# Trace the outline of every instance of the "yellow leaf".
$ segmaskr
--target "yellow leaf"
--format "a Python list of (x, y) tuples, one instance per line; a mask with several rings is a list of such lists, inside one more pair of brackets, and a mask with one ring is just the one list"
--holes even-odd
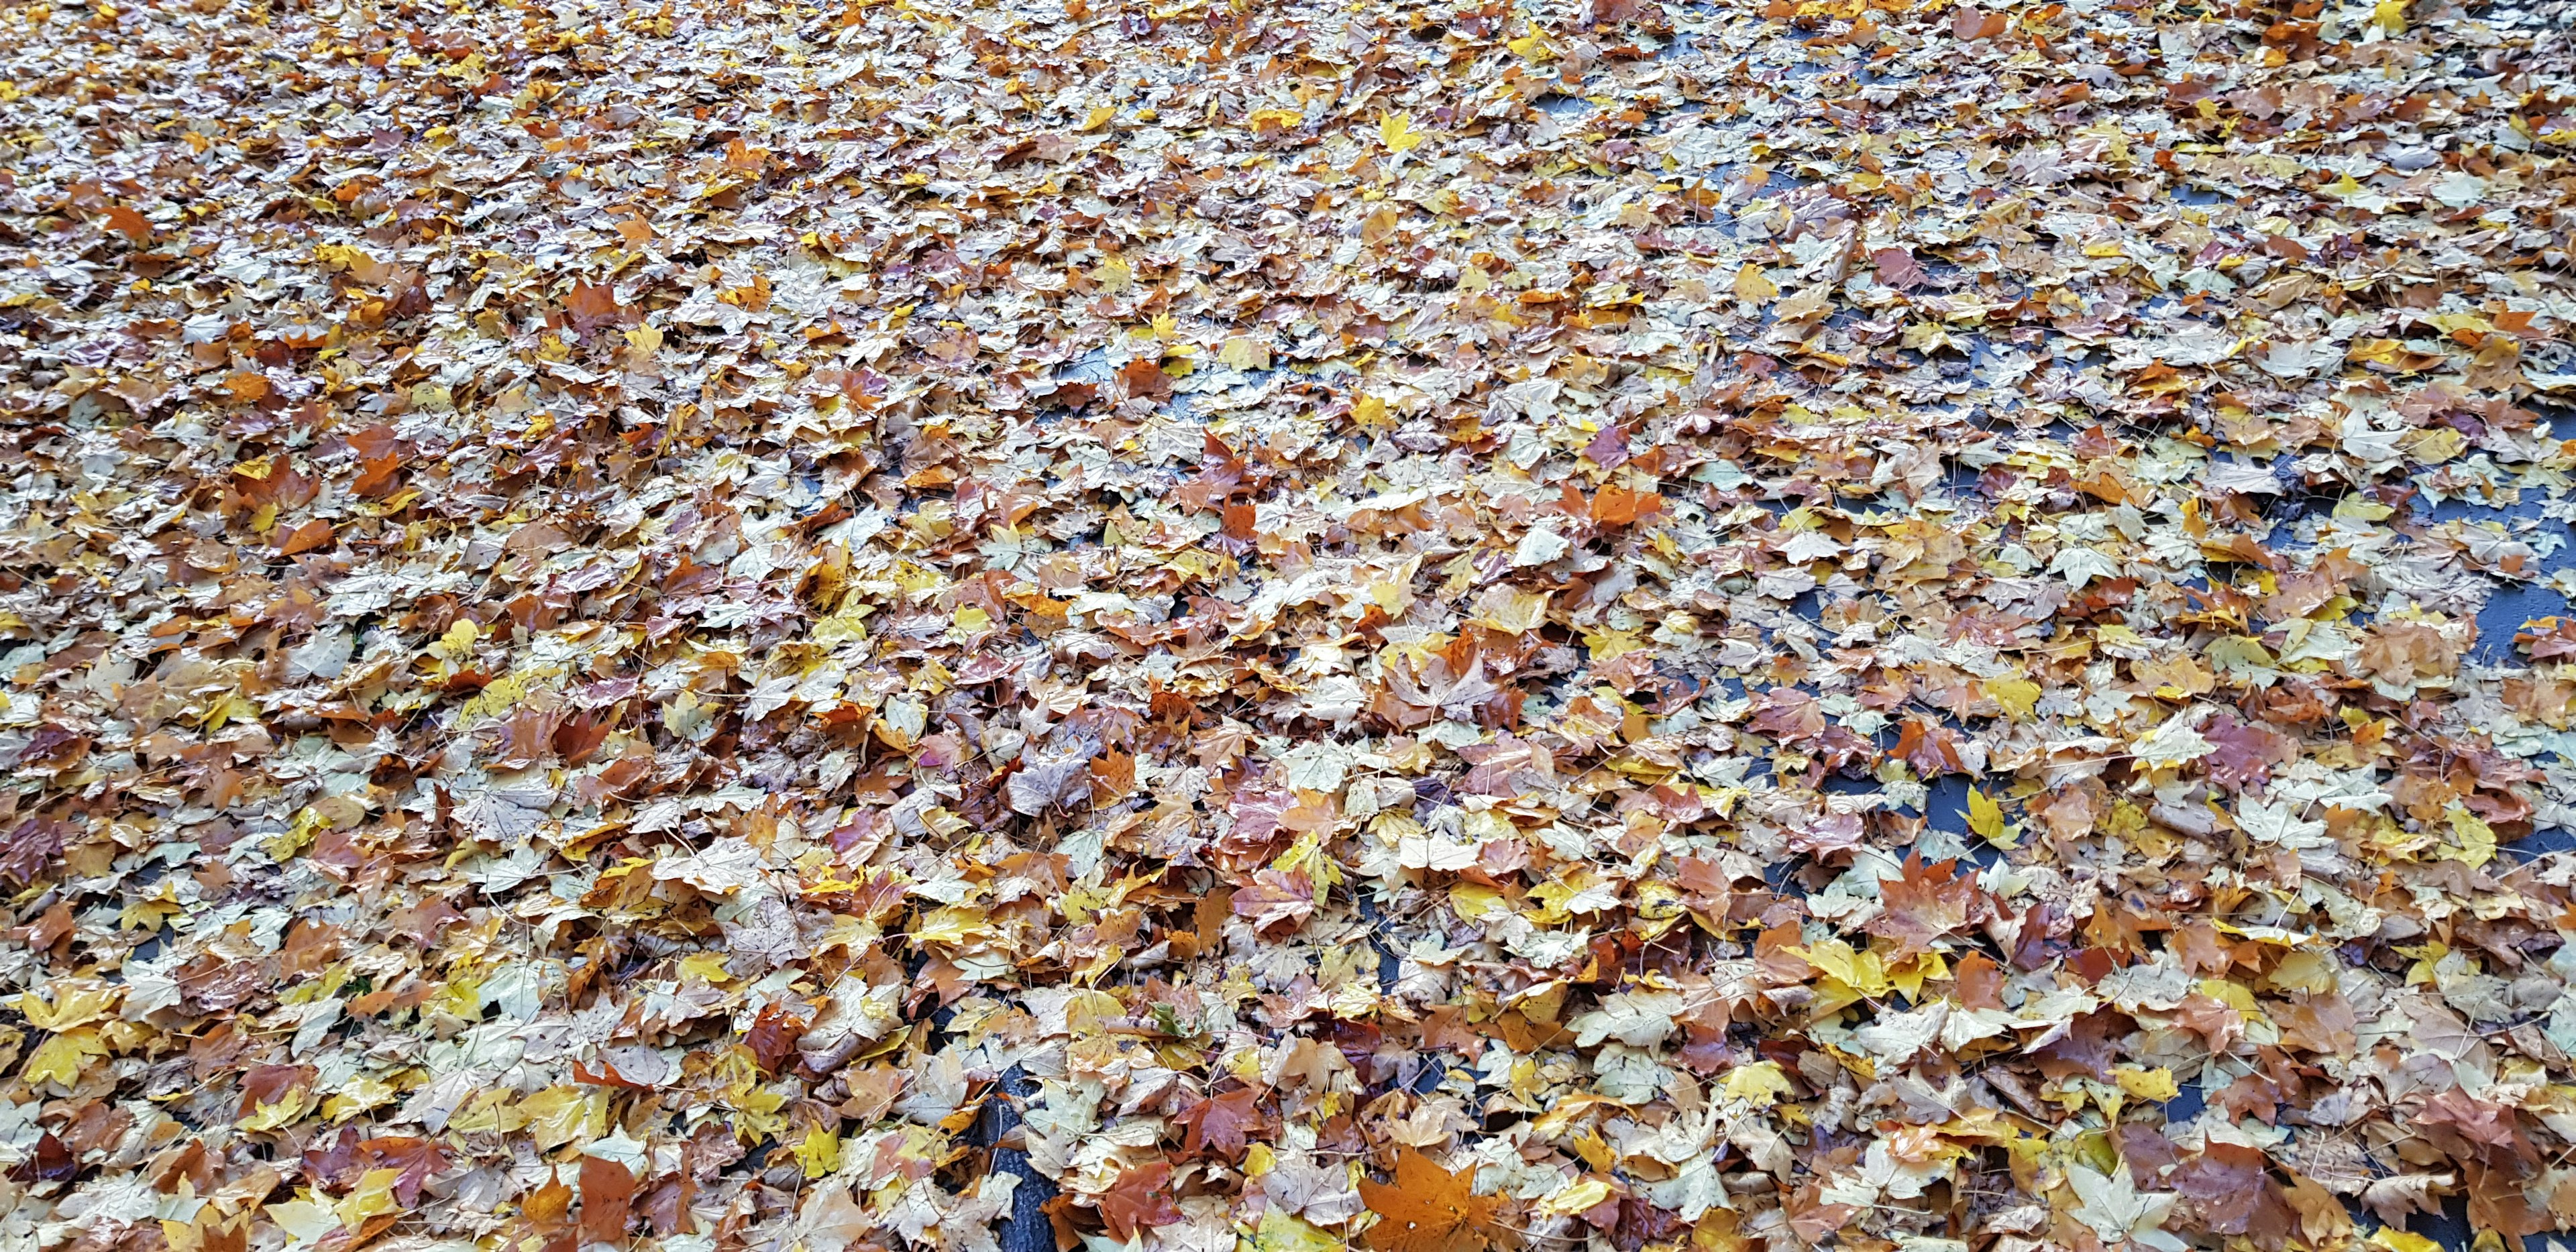
[(1938, 952), (1923, 952), (1889, 974), (1892, 985), (1910, 999), (1920, 1002), (1922, 995), (1922, 986), (1928, 980), (1937, 980), (1948, 976), (1949, 970), (1946, 960)]
[(1884, 996), (1891, 988), (1882, 957), (1876, 951), (1856, 950), (1842, 940), (1829, 938), (1792, 951), (1860, 997)]
[(914, 944), (962, 945), (981, 937), (987, 932), (987, 918), (983, 911), (971, 907), (948, 906), (923, 914), (909, 933)]
[(1226, 340), (1221, 347), (1219, 355), (1220, 363), (1231, 369), (1246, 371), (1262, 370), (1270, 367), (1271, 357), (1268, 346), (1256, 340), (1242, 336), (1235, 336)]
[(512, 672), (494, 680), (460, 707), (459, 719), (469, 722), (478, 718), (503, 715), (514, 710), (527, 694), (527, 680)]
[(1555, 58), (1556, 51), (1544, 36), (1536, 22), (1532, 19), (1529, 23), (1528, 35), (1507, 41), (1507, 46), (1514, 55), (1533, 61), (1543, 61)]
[(2483, 866), (2495, 857), (2497, 850), (2497, 838), (2491, 826), (2455, 802), (2446, 809), (2446, 816), (2460, 846), (2455, 849), (2445, 847), (2440, 854), (2443, 859), (2457, 860), (2474, 867)]
[(1078, 130), (1084, 133), (1097, 131), (1110, 122), (1115, 116), (1115, 106), (1104, 105), (1095, 107)]
[(336, 1233), (341, 1228), (336, 1214), (320, 1195), (310, 1188), (300, 1188), (296, 1200), (270, 1203), (264, 1206), (264, 1212), (268, 1219), (290, 1235), (297, 1245), (310, 1245)]
[(338, 1086), (326, 1101), (323, 1112), (335, 1124), (365, 1111), (393, 1102), (402, 1093), (383, 1079), (372, 1075), (361, 1074)]
[(500, 1089), (487, 1089), (473, 1099), (448, 1121), (448, 1129), (457, 1132), (507, 1133), (525, 1126), (528, 1118), (511, 1104), (508, 1091)]
[(680, 966), (681, 979), (684, 985), (693, 982), (709, 984), (720, 984), (731, 980), (731, 975), (726, 968), (726, 955), (720, 952), (698, 952), (684, 958)]
[(532, 1139), (541, 1150), (550, 1150), (584, 1136), (591, 1123), (604, 1120), (604, 1103), (594, 1098), (595, 1093), (567, 1084), (544, 1088), (520, 1100), (516, 1110), (523, 1116)]
[(393, 1195), (393, 1189), (401, 1174), (399, 1169), (381, 1168), (367, 1171), (353, 1190), (334, 1205), (334, 1210), (345, 1228), (354, 1231), (360, 1229), (370, 1217), (400, 1211), (401, 1207)]
[(2367, 1241), (2372, 1246), (2382, 1249), (2386, 1252), (2440, 1252), (2440, 1245), (2426, 1236), (2383, 1225), (2380, 1229), (2374, 1232)]
[[(2374, 6), (2373, 21), (2386, 35), (2393, 37), (2405, 33), (2407, 26), (2408, 0), (2381, 0)], [(2392, 1252), (2415, 1252), (2411, 1249), (2397, 1249)], [(2430, 1252), (2429, 1240), (2427, 1246), (2426, 1252)]]
[(1585, 630), (1584, 635), (1586, 646), (1591, 650), (1592, 658), (1596, 663), (1613, 659), (1630, 652), (1638, 651), (1646, 646), (1636, 632), (1611, 629), (1597, 631)]
[(2004, 816), (2000, 806), (1980, 789), (1972, 787), (1969, 794), (1967, 824), (1972, 832), (1991, 842), (2002, 844), (2005, 834)]
[(1475, 604), (1476, 616), (1471, 619), (1474, 623), (1515, 635), (1525, 634), (1545, 624), (1550, 593), (1529, 590), (1507, 583), (1497, 583), (1479, 595)]
[(1596, 1176), (1587, 1178), (1544, 1199), (1536, 1206), (1534, 1211), (1549, 1216), (1571, 1216), (1585, 1212), (1608, 1200), (1612, 1194), (1606, 1182)]
[(1450, 888), (1452, 909), (1462, 920), (1476, 921), (1509, 909), (1499, 891), (1491, 887), (1461, 881)]
[(246, 1132), (261, 1132), (287, 1125), (301, 1118), (311, 1102), (310, 1093), (301, 1086), (289, 1090), (280, 1101), (258, 1103), (251, 1114), (237, 1123), (238, 1128)]
[[(1252, 1234), (1251, 1245), (1255, 1252), (1337, 1252), (1347, 1246), (1342, 1238), (1276, 1207), (1267, 1207)], [(1267, 1150), (1256, 1145), (1256, 1149), (1267, 1155)]]
[(649, 324), (642, 324), (623, 332), (631, 354), (638, 357), (649, 357), (655, 354), (664, 341), (663, 332)]
[(1777, 1061), (1763, 1061), (1750, 1065), (1738, 1066), (1729, 1073), (1721, 1088), (1726, 1098), (1746, 1100), (1764, 1109), (1776, 1104), (1780, 1097), (1791, 1094), (1795, 1090)]
[(1423, 141), (1423, 136), (1409, 128), (1409, 114), (1391, 112), (1382, 116), (1380, 132), (1382, 141), (1391, 153), (1402, 153), (1419, 146)]
[(832, 1173), (840, 1167), (841, 1141), (837, 1135), (818, 1127), (809, 1129), (795, 1153), (807, 1179), (817, 1179)]
[(1384, 399), (1374, 396), (1363, 396), (1353, 407), (1351, 415), (1354, 422), (1364, 430), (1374, 431), (1393, 425)]
[(2401, 436), (2398, 442), (2399, 448), (2409, 456), (2430, 464), (2440, 464), (2459, 457), (2468, 449), (2467, 437), (2457, 430), (2447, 427), (2438, 427)]
[(1757, 303), (1769, 301), (1778, 295), (1780, 289), (1766, 277), (1759, 267), (1747, 263), (1740, 270), (1733, 283), (1734, 294), (1741, 300)]
[(1995, 700), (2013, 721), (2028, 721), (2042, 689), (2035, 683), (2022, 677), (2005, 677), (1981, 680), (1981, 685), (1986, 695)]
[(1092, 271), (1091, 277), (1107, 294), (1116, 295), (1127, 289), (1133, 283), (1133, 268), (1123, 257), (1114, 255), (1109, 257)]
[(1734, 1211), (1723, 1207), (1711, 1207), (1691, 1231), (1690, 1246), (1696, 1252), (1741, 1252), (1751, 1246), (1750, 1241), (1738, 1232), (1738, 1217)]
[(460, 659), (470, 654), (480, 635), (478, 623), (469, 618), (460, 618), (450, 626), (437, 643), (438, 649), (445, 655), (453, 659)]
[(2242, 1014), (2259, 1014), (2259, 1004), (2249, 989), (2242, 984), (2229, 979), (2202, 979), (2196, 985), (2196, 989)]
[(89, 1060), (107, 1055), (107, 1049), (95, 1029), (85, 1027), (52, 1036), (36, 1049), (22, 1069), (21, 1078), (30, 1083), (52, 1080), (68, 1087), (77, 1084), (81, 1070)]
[(101, 1020), (111, 1013), (124, 988), (85, 980), (55, 979), (46, 984), (53, 997), (50, 1005), (40, 998), (37, 991), (29, 991), (14, 998), (14, 1003), (29, 1024), (40, 1029), (61, 1032)]
[(2174, 1099), (2179, 1094), (2176, 1082), (2170, 1070), (2163, 1068), (2143, 1068), (2127, 1065), (2116, 1066), (2113, 1077), (2117, 1085), (2129, 1095), (2142, 1100), (2166, 1101)]

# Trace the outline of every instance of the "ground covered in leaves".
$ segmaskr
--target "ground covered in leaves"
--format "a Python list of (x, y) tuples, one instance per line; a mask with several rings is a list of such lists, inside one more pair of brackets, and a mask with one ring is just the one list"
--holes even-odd
[(1984, 8), (1881, 0), (877, 3), (97, 4), (0, 7), (0, 984), (0, 1246), (106, 1252), (743, 1252), (1035, 1248), (1969, 1252), (2535, 1248), (2576, 1219), (2576, 858), (2576, 623), (2559, 617), (2575, 446), (2552, 435), (2553, 396), (2575, 397), (2576, 69), (2565, 2), (2094, 0)]

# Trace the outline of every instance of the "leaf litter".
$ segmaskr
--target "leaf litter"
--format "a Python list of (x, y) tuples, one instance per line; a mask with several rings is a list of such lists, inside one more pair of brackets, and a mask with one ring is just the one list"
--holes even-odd
[(0, 9), (0, 403), (10, 487), (0, 495), (1, 881), (0, 1242), (90, 1252), (508, 1252), (1059, 1248), (2174, 1250), (2522, 1247), (2576, 1222), (2573, 617), (2567, 535), (2576, 103), (2566, 3), (1485, 3), (235, 4), (196, 1)]

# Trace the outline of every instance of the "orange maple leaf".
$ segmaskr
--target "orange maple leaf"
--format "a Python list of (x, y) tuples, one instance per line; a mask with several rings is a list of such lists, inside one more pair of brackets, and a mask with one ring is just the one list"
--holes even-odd
[(1955, 859), (1926, 865), (1918, 852), (1910, 855), (1899, 878), (1881, 882), (1883, 912), (1866, 925), (1867, 932), (1897, 941), (1896, 959), (1933, 950), (1934, 942), (1963, 928), (1970, 920), (1980, 894), (1974, 878), (1958, 876)]
[(1498, 1201), (1471, 1192), (1472, 1170), (1451, 1174), (1418, 1150), (1403, 1148), (1397, 1156), (1391, 1185), (1363, 1179), (1357, 1185), (1366, 1206), (1384, 1219), (1366, 1232), (1366, 1244), (1377, 1252), (1452, 1252), (1456, 1249), (1486, 1246), (1482, 1231)]

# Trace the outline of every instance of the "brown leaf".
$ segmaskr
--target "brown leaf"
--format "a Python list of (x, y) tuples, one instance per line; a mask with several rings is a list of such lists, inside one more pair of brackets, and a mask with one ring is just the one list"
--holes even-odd
[(1259, 1106), (1259, 1093), (1249, 1088), (1239, 1089), (1203, 1099), (1182, 1112), (1177, 1120), (1188, 1130), (1184, 1148), (1193, 1154), (1212, 1149), (1216, 1155), (1232, 1160), (1240, 1158), (1252, 1133), (1263, 1124), (1264, 1119)]
[(1157, 1161), (1122, 1171), (1111, 1188), (1100, 1196), (1097, 1205), (1112, 1238), (1124, 1243), (1134, 1240), (1141, 1229), (1173, 1224), (1182, 1220), (1184, 1216), (1174, 1203), (1169, 1184), (1173, 1170), (1169, 1162)]
[(581, 1200), (580, 1228), (585, 1242), (621, 1243), (625, 1237), (636, 1180), (625, 1164), (586, 1154), (581, 1159), (579, 1184)]

